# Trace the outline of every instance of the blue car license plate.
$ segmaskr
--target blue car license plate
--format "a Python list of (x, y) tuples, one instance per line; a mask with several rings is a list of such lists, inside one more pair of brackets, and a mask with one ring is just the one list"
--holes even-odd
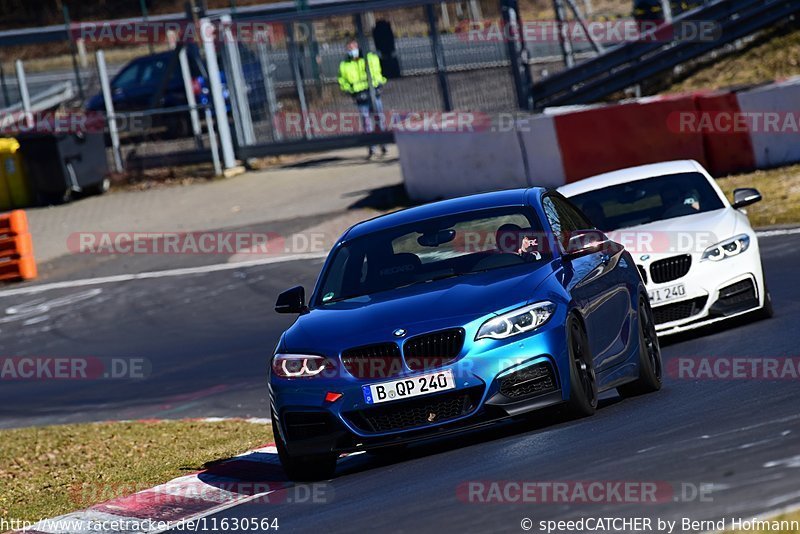
[(409, 377), (393, 381), (362, 386), (365, 400), (369, 404), (373, 404), (416, 397), (456, 388), (452, 370), (444, 370), (444, 371), (417, 376)]

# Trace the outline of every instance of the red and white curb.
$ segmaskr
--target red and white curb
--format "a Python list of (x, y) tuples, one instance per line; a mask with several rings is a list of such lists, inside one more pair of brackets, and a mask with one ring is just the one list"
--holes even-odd
[(208, 516), (241, 504), (263, 498), (267, 502), (266, 496), (293, 486), (281, 469), (273, 443), (226, 460), (197, 473), (177, 478), (166, 483), (129, 495), (91, 506), (87, 509), (40, 521), (21, 532), (55, 534), (98, 533), (122, 532), (129, 533), (154, 534), (193, 520)]
[[(154, 534), (181, 526), (236, 506), (256, 501), (260, 504), (293, 502), (287, 491), (295, 485), (287, 478), (280, 464), (275, 444), (271, 443), (214, 464), (201, 471), (180, 477), (160, 485), (93, 505), (86, 509), (43, 520), (18, 532), (50, 534), (82, 534), (97, 533)], [(95, 485), (84, 486), (89, 496), (83, 496), (79, 487), (72, 493), (77, 505), (86, 500), (99, 500), (90, 492), (109, 490), (112, 494), (128, 492), (121, 488), (99, 482)], [(181, 420), (206, 422), (241, 421), (256, 424), (268, 424), (271, 420), (263, 418), (240, 418), (207, 417)], [(139, 419), (134, 422), (153, 423), (170, 420), (152, 419)]]
[[(87, 509), (40, 521), (19, 532), (51, 534), (117, 533), (134, 534), (155, 534), (252, 501), (268, 503), (287, 502), (285, 491), (294, 486), (286, 477), (280, 465), (275, 444), (268, 444), (213, 465), (202, 471), (177, 478), (157, 486), (91, 506)], [(216, 421), (224, 418), (204, 418), (200, 420)], [(253, 423), (264, 423), (264, 419), (251, 419)]]

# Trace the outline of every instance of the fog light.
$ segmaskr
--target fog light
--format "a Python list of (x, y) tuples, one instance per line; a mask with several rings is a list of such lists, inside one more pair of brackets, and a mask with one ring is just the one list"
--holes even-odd
[(342, 393), (334, 392), (327, 392), (325, 396), (325, 402), (330, 403), (332, 403), (336, 401), (342, 397), (343, 395)]

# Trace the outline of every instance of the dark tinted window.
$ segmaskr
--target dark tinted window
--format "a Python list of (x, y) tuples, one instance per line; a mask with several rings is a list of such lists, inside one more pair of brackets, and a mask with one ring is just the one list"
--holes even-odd
[(559, 197), (554, 195), (548, 195), (543, 200), (543, 207), (549, 223), (557, 241), (565, 245), (571, 233), (577, 230), (584, 230), (594, 228), (593, 223), (589, 221), (586, 217), (566, 201)]
[(608, 187), (573, 196), (569, 199), (579, 207), (600, 230), (607, 231), (644, 224), (656, 221), (721, 209), (724, 205), (717, 193), (704, 175), (693, 172), (654, 177)]
[(169, 62), (163, 57), (154, 57), (140, 60), (131, 64), (120, 72), (115, 78), (112, 83), (112, 87), (116, 89), (126, 89), (145, 86), (155, 86), (161, 82)]
[(534, 252), (520, 252), (521, 242), (526, 237), (542, 244), (542, 226), (531, 211), (520, 207), (476, 211), (426, 220), (373, 233), (350, 240), (338, 248), (323, 275), (316, 304), (320, 305), (410, 285), (501, 268), (524, 265), (529, 263), (545, 261), (550, 258), (544, 247)]
[(113, 88), (126, 89), (132, 87), (138, 86), (139, 70), (139, 63), (134, 63), (123, 69), (114, 79), (112, 85)]
[(560, 218), (568, 224), (570, 230), (584, 230), (594, 228), (593, 223), (577, 209), (568, 202), (561, 198), (557, 197), (553, 197), (553, 201), (559, 214)]

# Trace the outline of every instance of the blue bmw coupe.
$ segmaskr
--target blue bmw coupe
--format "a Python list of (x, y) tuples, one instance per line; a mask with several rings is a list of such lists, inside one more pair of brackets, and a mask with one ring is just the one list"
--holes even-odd
[(332, 477), (340, 453), (364, 450), (377, 453), (413, 442), (471, 429), (561, 403), (577, 416), (591, 415), (596, 411), (598, 394), (615, 387), (623, 397), (661, 389), (661, 356), (645, 286), (629, 253), (595, 228), (585, 215), (555, 190), (532, 188), (481, 194), (414, 207), (356, 224), (344, 233), (332, 249), (308, 301), (302, 287), (291, 288), (277, 297), (276, 312), (300, 314), (295, 323), (282, 335), (270, 363), (269, 389), (273, 428), (280, 459), (290, 479), (318, 479)]

